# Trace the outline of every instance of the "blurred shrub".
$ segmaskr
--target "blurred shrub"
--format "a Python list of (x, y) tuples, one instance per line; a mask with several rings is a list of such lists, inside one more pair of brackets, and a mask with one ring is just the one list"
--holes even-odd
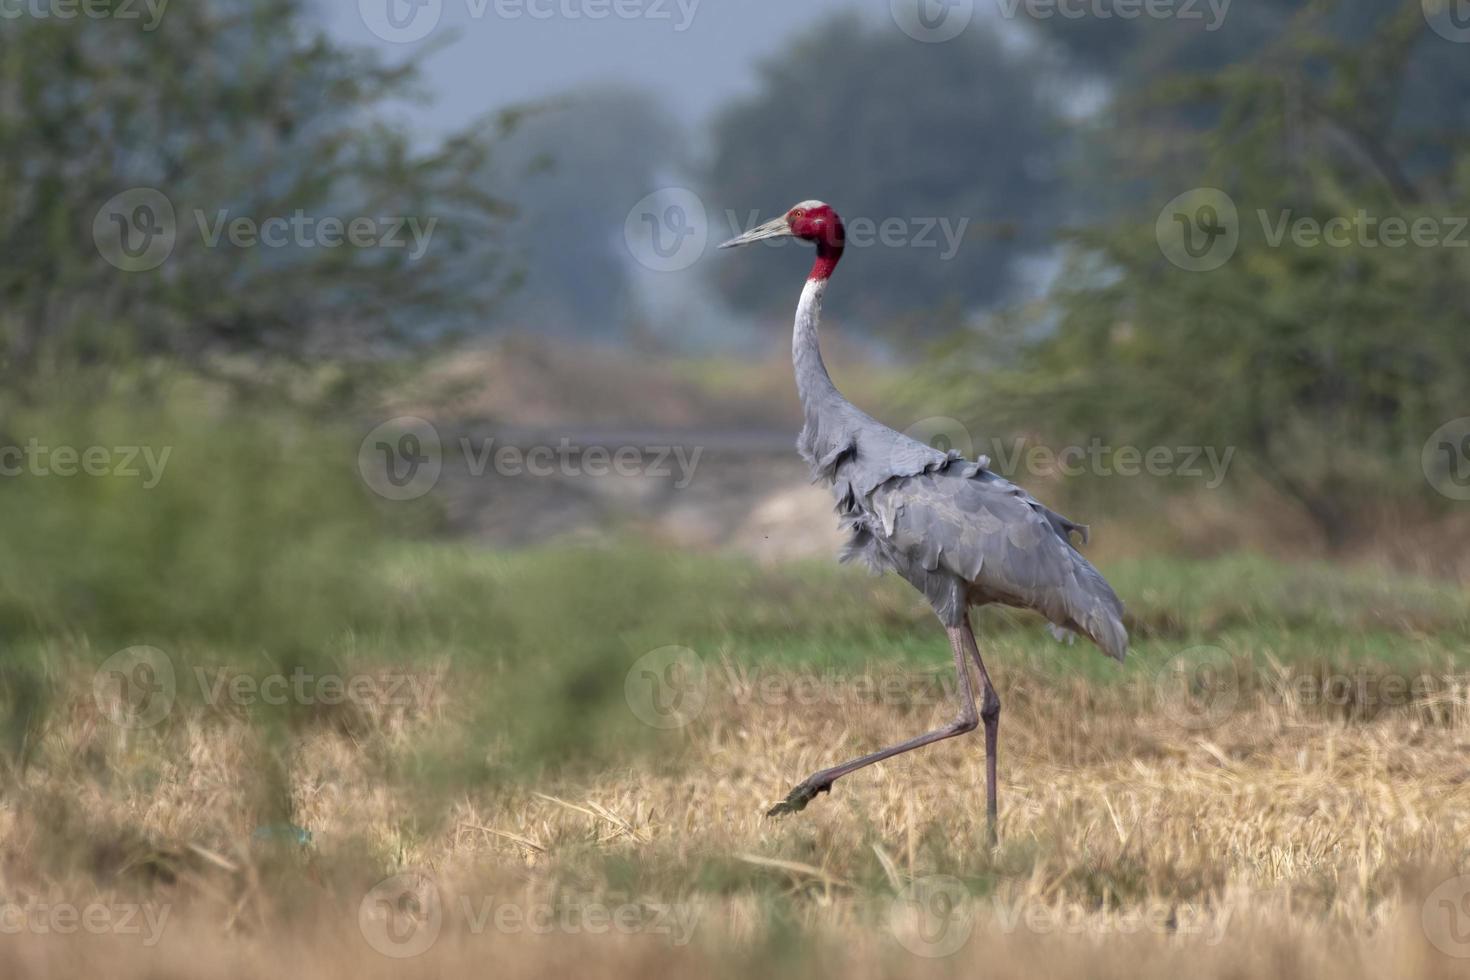
[[(740, 561), (658, 551), (635, 543), (506, 554), (470, 545), (422, 540), (439, 526), (436, 497), (390, 505), (373, 495), (356, 473), (364, 426), (309, 417), (296, 407), (229, 396), (191, 379), (160, 381), (149, 395), (80, 395), (9, 407), (0, 430), (0, 512), (0, 637), (0, 657), (15, 669), (0, 676), (0, 693), (13, 720), (12, 754), (23, 748), (50, 681), (65, 680), (67, 663), (94, 669), (114, 652), (136, 645), (156, 646), (174, 659), (181, 703), (198, 708), (206, 698), (196, 667), (249, 675), (400, 670), (438, 674), (453, 688), (452, 711), (470, 714), (473, 725), (447, 725), (410, 760), (383, 756), (392, 776), (425, 781), (490, 779), (538, 771), (547, 763), (594, 766), (631, 746), (655, 744), (660, 733), (639, 721), (625, 698), (625, 679), (639, 656), (668, 645), (694, 648), (712, 671), (728, 640), (827, 636), (838, 642), (894, 626), (894, 619), (849, 615), (866, 606), (862, 592), (843, 597), (830, 570), (804, 587), (832, 601), (792, 604), (789, 581)], [(254, 703), (248, 710), (274, 734), (259, 762), (263, 772), (289, 767), (286, 733), (303, 725), (344, 723), (320, 705)], [(81, 467), (88, 454), (108, 460), (109, 472), (89, 475)], [(278, 772), (264, 781), (284, 797), (290, 781)], [(269, 818), (290, 818), (279, 805)]]
[[(1431, 493), (1420, 464), (1420, 450), (1439, 425), (1464, 415), (1470, 371), (1464, 216), (1470, 213), (1463, 125), (1423, 112), (1402, 96), (1426, 50), (1443, 72), (1439, 92), (1470, 87), (1470, 64), (1430, 29), (1416, 0), (1378, 9), (1367, 26), (1335, 35), (1322, 27), (1328, 3), (1304, 9), (1265, 51), (1241, 51), (1219, 71), (1167, 79), (1131, 75), (1119, 104), (1194, 108), (1208, 124), (1164, 126), (1120, 110), (1107, 118), (1126, 180), (1156, 178), (1142, 205), (1079, 233), (1048, 302), (964, 338), (933, 365), (951, 384), (972, 384), (976, 369), (989, 372), (973, 410), (989, 431), (1036, 433), (1055, 446), (1086, 445), (1095, 437), (1108, 446), (1212, 447), (1237, 453), (1232, 485), (1248, 472), (1300, 508), (1329, 547), (1347, 543), (1377, 501), (1411, 498), (1421, 510), (1446, 502)], [(1390, 239), (1387, 219), (1441, 235), (1438, 245)], [(1295, 235), (1302, 223), (1334, 232), (1329, 240)], [(1212, 198), (1181, 196), (1205, 188)]]
[[(103, 648), (156, 641), (266, 645), (315, 642), (352, 622), (374, 617), (372, 599), (356, 587), (383, 522), (353, 470), (356, 443), (347, 427), (314, 426), (298, 415), (266, 404), (221, 402), (197, 386), (183, 386), (167, 397), (143, 401), (121, 397), (26, 407), (8, 412), (0, 429), (13, 475), (0, 480), (0, 530), (9, 545), (0, 557), (0, 623), (10, 634), (84, 634)], [(89, 452), (100, 462), (91, 476), (81, 468)]]

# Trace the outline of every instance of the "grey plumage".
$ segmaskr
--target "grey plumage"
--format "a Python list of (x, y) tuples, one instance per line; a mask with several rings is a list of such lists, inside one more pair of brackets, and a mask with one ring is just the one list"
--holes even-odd
[(1056, 626), (1088, 636), (1108, 655), (1122, 661), (1127, 645), (1122, 604), (1107, 582), (1073, 545), (1072, 534), (1087, 538), (1087, 528), (1051, 511), (1019, 487), (990, 470), (986, 458), (975, 461), (939, 451), (877, 422), (847, 401), (831, 382), (818, 347), (817, 324), (825, 282), (809, 281), (794, 325), (793, 360), (806, 417), (797, 448), (811, 468), (813, 479), (831, 487), (841, 522), (850, 535), (842, 560), (861, 560), (876, 571), (894, 571), (923, 593), (945, 626), (958, 626), (969, 606), (993, 603), (1036, 610)]

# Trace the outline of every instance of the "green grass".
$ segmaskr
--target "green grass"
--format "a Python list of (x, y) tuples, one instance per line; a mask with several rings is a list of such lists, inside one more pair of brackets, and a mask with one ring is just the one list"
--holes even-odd
[[(1246, 733), (1212, 729), (1246, 789), (1221, 796), (1182, 777), (1133, 787), (1121, 762), (1183, 761), (1180, 772), (1215, 776), (1217, 757), (1191, 745), (1190, 729), (1161, 725), (1156, 675), (1174, 657), (1217, 646), (1257, 689), (1287, 669), (1310, 675), (1463, 671), (1470, 659), (1470, 605), (1459, 586), (1322, 563), (1284, 563), (1245, 553), (1203, 562), (1157, 555), (1103, 566), (1127, 604), (1135, 645), (1123, 666), (1084, 643), (1058, 644), (1032, 615), (990, 608), (975, 617), (983, 652), (1030, 735), (1007, 744), (1070, 778), (1090, 767), (1096, 782), (1049, 795), (1041, 782), (1024, 791), (1046, 802), (1032, 839), (1018, 833), (995, 856), (982, 846), (969, 798), (946, 798), (933, 775), (915, 777), (916, 822), (906, 831), (838, 819), (851, 794), (874, 792), (875, 781), (850, 783), (817, 821), (748, 827), (726, 814), (758, 810), (841, 723), (872, 745), (889, 712), (793, 711), (775, 704), (723, 705), (683, 732), (644, 726), (625, 700), (625, 678), (640, 655), (671, 644), (692, 648), (717, 675), (726, 661), (753, 670), (858, 674), (875, 665), (902, 665), (947, 681), (951, 660), (938, 622), (906, 583), (821, 560), (765, 567), (739, 556), (659, 550), (629, 539), (598, 547), (496, 551), (439, 537), (433, 497), (404, 506), (375, 499), (355, 475), (359, 427), (312, 425), (262, 407), (246, 412), (180, 399), (158, 407), (11, 413), (5, 435), (79, 446), (151, 444), (172, 449), (167, 475), (151, 490), (123, 478), (0, 478), (0, 716), (5, 760), (33, 767), (0, 767), (0, 787), (38, 817), (21, 838), (26, 858), (53, 880), (130, 880), (141, 890), (199, 863), (181, 841), (218, 843), (259, 826), (304, 826), (317, 835), (313, 851), (345, 896), (416, 854), (445, 854), (446, 868), (496, 870), (499, 851), (453, 851), (462, 807), (472, 807), (472, 823), (533, 836), (549, 848), (543, 869), (617, 893), (731, 901), (762, 924), (765, 950), (804, 950), (822, 886), (738, 855), (758, 854), (831, 870), (852, 885), (851, 914), (886, 910), (892, 883), (879, 852), (960, 877), (977, 898), (1043, 880), (1086, 903), (1214, 896), (1233, 867), (1225, 846), (1247, 815), (1272, 810), (1250, 794), (1251, 752), (1273, 793), (1291, 769), (1274, 750), (1262, 698), (1242, 698)], [(444, 669), (450, 697), (399, 729), (385, 713), (361, 727), (312, 705), (251, 706), (246, 726), (213, 717), (190, 678), (196, 666), (256, 674)], [(163, 649), (176, 663), (185, 710), (125, 738), (87, 714), (90, 673), (114, 651), (140, 643)], [(531, 790), (606, 803), (650, 833), (642, 844), (549, 806)], [(1303, 729), (1371, 717), (1374, 706), (1353, 701), (1290, 712), (1290, 731), (1315, 746)], [(306, 911), (313, 893), (291, 856), (263, 859), (267, 884)], [(1114, 804), (1174, 834), (1160, 849), (1143, 840), (1109, 844)], [(1414, 864), (1427, 796), (1413, 796), (1396, 858)], [(137, 829), (139, 805), (172, 789), (170, 831)], [(1379, 778), (1351, 760), (1379, 756), (1379, 742), (1336, 763), (1361, 794)], [(1335, 865), (1299, 871), (1296, 888), (1339, 886)], [(1305, 770), (1288, 813), (1314, 806), (1322, 792)], [(1168, 803), (1221, 829), (1202, 846), (1195, 824), (1168, 818)], [(393, 802), (363, 825), (349, 803), (382, 794)], [(914, 765), (974, 760), (977, 746), (914, 758)], [(1283, 818), (1269, 846), (1295, 847), (1300, 826)], [(774, 732), (782, 749), (747, 755), (747, 737)], [(1027, 774), (1027, 756), (1007, 756), (1006, 788)], [(886, 702), (888, 709), (930, 711), (935, 699)], [(1415, 750), (1435, 759), (1438, 739), (1415, 736)], [(179, 794), (180, 769), (209, 790)], [(1132, 792), (1162, 803), (1125, 809)]]
[[(739, 557), (654, 550), (636, 543), (504, 553), (436, 539), (434, 499), (385, 506), (357, 478), (358, 427), (314, 424), (257, 405), (248, 412), (182, 394), (159, 405), (11, 412), (5, 425), (13, 442), (33, 437), (53, 445), (150, 446), (171, 451), (168, 470), (155, 488), (123, 477), (19, 477), (0, 480), (0, 633), (0, 694), (8, 698), (12, 751), (44, 716), (45, 693), (58, 663), (98, 664), (115, 651), (142, 643), (163, 649), (187, 671), (198, 664), (223, 665), (244, 673), (349, 670), (355, 665), (452, 664), (454, 684), (473, 688), (487, 738), (513, 730), (503, 758), (511, 769), (575, 757), (596, 766), (609, 743), (649, 741), (623, 704), (623, 678), (636, 658), (661, 646), (688, 646), (708, 661), (842, 670), (885, 661), (948, 671), (949, 653), (936, 620), (904, 582), (821, 561), (766, 568)], [(1316, 563), (1291, 565), (1245, 554), (1208, 562), (1155, 556), (1103, 568), (1127, 604), (1135, 641), (1129, 664), (1120, 668), (1085, 643), (1061, 646), (1030, 615), (990, 609), (976, 617), (983, 650), (991, 662), (1114, 684), (1149, 676), (1174, 655), (1206, 643), (1266, 670), (1274, 663), (1446, 668), (1466, 662), (1470, 606), (1456, 586)], [(484, 756), (442, 745), (444, 759)]]

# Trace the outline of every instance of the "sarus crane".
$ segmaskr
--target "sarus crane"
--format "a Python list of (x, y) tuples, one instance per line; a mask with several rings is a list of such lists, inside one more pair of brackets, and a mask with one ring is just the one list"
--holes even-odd
[[(1000, 701), (979, 651), (969, 620), (969, 608), (993, 603), (1034, 610), (1049, 620), (1056, 632), (1082, 633), (1112, 658), (1123, 661), (1128, 643), (1121, 602), (1111, 587), (1073, 544), (1074, 533), (1087, 542), (1088, 528), (1059, 515), (989, 468), (986, 457), (970, 462), (953, 451), (943, 452), (879, 423), (845, 399), (832, 382), (819, 349), (818, 328), (824, 294), (844, 249), (844, 225), (831, 206), (813, 199), (722, 244), (721, 249), (788, 236), (816, 245), (816, 257), (796, 308), (793, 335), (793, 371), (805, 418), (797, 447), (816, 481), (832, 488), (842, 529), (849, 535), (841, 560), (861, 560), (877, 571), (895, 571), (925, 597), (944, 626), (954, 657), (960, 705), (956, 719), (944, 727), (809, 775), (766, 815), (797, 812), (844, 775), (925, 745), (973, 731), (985, 723), (987, 825), (992, 844), (997, 836), (997, 748)], [(974, 663), (981, 684), (978, 715), (967, 660)]]

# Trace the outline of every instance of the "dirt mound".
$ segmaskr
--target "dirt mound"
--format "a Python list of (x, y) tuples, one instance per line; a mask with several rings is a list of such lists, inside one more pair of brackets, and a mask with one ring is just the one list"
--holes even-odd
[(799, 407), (791, 384), (789, 365), (741, 363), (737, 370), (721, 372), (719, 364), (647, 357), (629, 350), (566, 345), (535, 338), (514, 337), (482, 349), (457, 352), (432, 365), (404, 394), (405, 405), (437, 419), (490, 419), (502, 425), (524, 430), (576, 427), (677, 430), (799, 428)]

